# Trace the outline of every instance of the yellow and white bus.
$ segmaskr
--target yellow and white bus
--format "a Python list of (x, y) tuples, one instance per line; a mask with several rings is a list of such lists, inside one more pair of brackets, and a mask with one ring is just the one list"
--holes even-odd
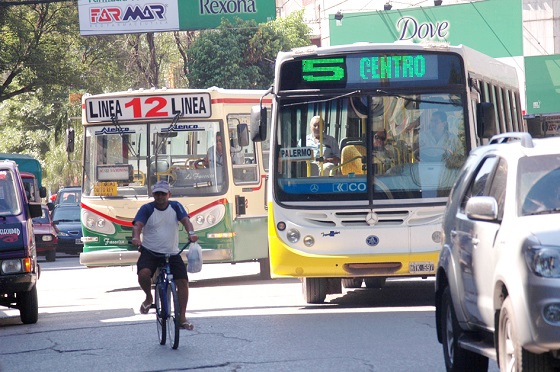
[[(158, 89), (129, 91), (95, 95), (84, 95), (82, 102), (84, 135), (83, 150), (82, 215), (84, 249), (79, 261), (87, 267), (136, 264), (138, 254), (136, 248), (129, 244), (132, 236), (132, 220), (141, 205), (152, 200), (151, 189), (156, 180), (167, 180), (172, 186), (172, 198), (181, 202), (188, 211), (203, 248), (204, 262), (233, 262), (260, 261), (261, 273), (265, 278), (270, 276), (266, 227), (266, 181), (268, 161), (268, 142), (252, 142), (248, 127), (251, 107), (261, 102), (264, 91), (250, 90), (229, 90), (212, 87), (208, 89)], [(187, 234), (180, 225), (180, 245), (187, 241)]]
[[(322, 303), (328, 294), (341, 292), (343, 287), (381, 287), (389, 277), (433, 277), (440, 250), (442, 216), (450, 190), (469, 151), (497, 133), (524, 130), (516, 68), (463, 46), (404, 44), (374, 44), (360, 43), (323, 48), (309, 47), (281, 53), (277, 56), (274, 85), (266, 96), (273, 99), (270, 138), (271, 145), (268, 201), (269, 205), (268, 232), (272, 277), (302, 277), (304, 298), (310, 303)], [(251, 122), (254, 141), (263, 140), (258, 128), (266, 125), (266, 110), (255, 108)], [(322, 135), (310, 139), (310, 118), (320, 116), (323, 123)], [(339, 159), (328, 165), (325, 155), (336, 147), (340, 150)], [(338, 146), (326, 141), (333, 136)]]

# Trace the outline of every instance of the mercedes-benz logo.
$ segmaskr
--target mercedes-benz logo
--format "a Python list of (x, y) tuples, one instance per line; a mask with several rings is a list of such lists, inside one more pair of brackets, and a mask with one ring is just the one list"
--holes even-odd
[(371, 211), (367, 214), (366, 219), (366, 223), (371, 226), (377, 224), (378, 220), (379, 220), (378, 216), (375, 212)]
[(319, 186), (316, 184), (312, 184), (310, 187), (310, 191), (314, 193), (319, 191)]
[(379, 237), (378, 237), (374, 235), (371, 235), (366, 238), (366, 244), (369, 246), (375, 246), (379, 244)]

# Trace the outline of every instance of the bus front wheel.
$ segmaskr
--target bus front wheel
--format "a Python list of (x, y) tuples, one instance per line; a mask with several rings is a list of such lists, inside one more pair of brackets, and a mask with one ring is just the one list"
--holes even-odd
[(326, 297), (328, 284), (328, 278), (302, 278), (302, 290), (305, 301), (308, 303), (316, 304), (323, 303)]
[(260, 278), (264, 280), (272, 279), (271, 278), (270, 259), (268, 256), (267, 258), (263, 258), (258, 260), (259, 261), (260, 269)]

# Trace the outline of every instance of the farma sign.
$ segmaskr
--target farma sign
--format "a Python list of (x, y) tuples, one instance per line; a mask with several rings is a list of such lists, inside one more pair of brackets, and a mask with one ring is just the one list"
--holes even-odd
[(276, 9), (274, 0), (157, 0), (153, 1), (141, 0), (78, 0), (80, 31), (81, 35), (93, 35), (156, 32), (196, 30), (218, 27), (223, 17), (232, 21), (236, 18), (244, 20), (255, 20), (258, 24), (275, 19)]

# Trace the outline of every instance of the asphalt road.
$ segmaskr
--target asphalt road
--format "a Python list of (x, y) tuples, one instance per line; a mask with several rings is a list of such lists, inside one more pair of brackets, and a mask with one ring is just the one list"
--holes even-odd
[[(40, 320), (36, 325), (21, 325), (17, 310), (0, 308), (0, 372), (39, 370), (62, 371), (301, 371), (309, 372), (320, 371), (444, 371), (441, 345), (437, 342), (434, 321), (433, 280), (389, 280), (383, 290), (358, 289), (346, 291), (341, 295), (329, 295), (325, 304), (309, 305), (302, 300), (300, 281), (296, 279), (259, 280), (257, 263), (230, 265), (204, 265), (202, 273), (190, 274), (191, 286), (188, 317), (195, 325), (195, 331), (181, 331), (180, 347), (176, 350), (158, 344), (154, 313), (142, 315), (137, 311), (144, 296), (138, 286), (134, 267), (123, 267), (88, 269), (79, 265), (77, 257), (62, 255), (53, 263), (41, 262), (42, 271), (39, 286)], [(490, 361), (491, 371), (497, 371), (494, 361)]]

